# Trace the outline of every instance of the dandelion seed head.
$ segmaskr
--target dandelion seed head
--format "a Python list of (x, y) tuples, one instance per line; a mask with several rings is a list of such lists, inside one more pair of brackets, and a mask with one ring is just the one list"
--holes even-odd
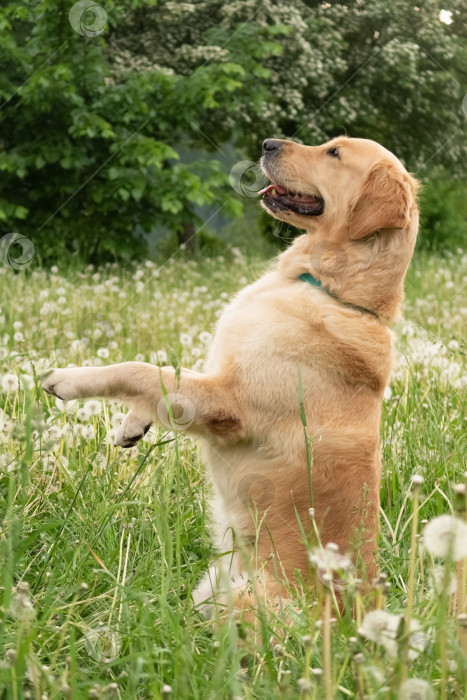
[(446, 514), (434, 518), (425, 527), (423, 539), (424, 547), (432, 556), (444, 558), (451, 557), (455, 562), (466, 557), (467, 557), (467, 524), (452, 515)]
[(434, 700), (435, 697), (434, 692), (430, 685), (425, 681), (421, 679), (413, 679), (406, 680), (400, 687), (398, 695), (398, 700)]
[(19, 384), (18, 376), (13, 374), (5, 374), (2, 379), (2, 389), (6, 392), (15, 392), (18, 390)]
[(457, 589), (457, 583), (456, 578), (451, 572), (447, 572), (444, 566), (436, 566), (429, 572), (429, 580), (432, 591), (437, 595), (441, 595), (446, 587), (447, 595), (451, 595), (455, 593)]
[(84, 404), (84, 408), (88, 411), (90, 415), (98, 415), (101, 413), (102, 409), (102, 403), (97, 400), (93, 399), (88, 401)]
[(77, 419), (82, 422), (86, 421), (90, 418), (91, 414), (86, 408), (82, 407), (77, 410)]

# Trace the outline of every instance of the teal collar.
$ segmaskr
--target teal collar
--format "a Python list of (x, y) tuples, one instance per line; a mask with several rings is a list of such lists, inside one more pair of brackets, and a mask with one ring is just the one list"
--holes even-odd
[(314, 277), (309, 273), (303, 273), (297, 278), (314, 286), (320, 288), (330, 296), (340, 302), (340, 303), (355, 309), (369, 314), (374, 316), (374, 317), (378, 318), (378, 314), (371, 310), (343, 300), (339, 299), (339, 297), (328, 288), (322, 285), (322, 282)]

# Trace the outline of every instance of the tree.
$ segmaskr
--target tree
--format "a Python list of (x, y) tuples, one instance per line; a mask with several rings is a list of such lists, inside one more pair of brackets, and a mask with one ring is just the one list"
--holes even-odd
[[(462, 108), (467, 62), (462, 33), (463, 4), (457, 0), (450, 3), (454, 21), (449, 27), (438, 19), (443, 2), (431, 0), (416, 5), (406, 0), (351, 0), (343, 2), (324, 2), (293, 0), (284, 2), (240, 0), (230, 3), (214, 0), (178, 4), (164, 0), (144, 14), (144, 23), (137, 12), (116, 29), (116, 43), (134, 57), (144, 57), (147, 65), (163, 65), (180, 74), (189, 76), (207, 61), (221, 64), (229, 61), (244, 67), (248, 75), (236, 97), (235, 113), (220, 103), (203, 121), (206, 134), (220, 142), (231, 138), (251, 156), (257, 154), (262, 139), (273, 134), (316, 144), (340, 133), (377, 139), (394, 152), (413, 170), (421, 168), (435, 156), (437, 164), (443, 163), (458, 174), (463, 174), (466, 151), (465, 138), (465, 115)], [(265, 36), (266, 30), (280, 45), (280, 50), (271, 49)], [(261, 99), (251, 100), (256, 88)]]
[(440, 1), (428, 0), (416, 6), (404, 0), (351, 0), (340, 2), (250, 0), (187, 2), (106, 1), (92, 14), (79, 0), (70, 24), (69, 4), (14, 0), (0, 11), (0, 57), (7, 70), (0, 75), (0, 163), (0, 233), (15, 231), (32, 238), (41, 257), (78, 251), (84, 257), (135, 255), (136, 235), (162, 224), (178, 234), (180, 242), (190, 245), (202, 221), (196, 209), (200, 206), (222, 207), (223, 214), (240, 215), (243, 201), (228, 185), (228, 168), (215, 157), (184, 158), (187, 152), (215, 152), (228, 142), (244, 157), (257, 160), (264, 137), (277, 135), (316, 144), (340, 133), (377, 139), (404, 160), (408, 168), (424, 176), (432, 165), (447, 167), (451, 175), (462, 175), (466, 154), (462, 83), (467, 74), (467, 54), (462, 41), (464, 10), (459, 0), (450, 2), (454, 22), (448, 26), (439, 21)]
[[(0, 10), (1, 27), (0, 56), (8, 71), (0, 75), (0, 97), (4, 104), (0, 114), (0, 167), (2, 174), (0, 189), (0, 222), (2, 234), (18, 230), (35, 241), (37, 254), (44, 259), (76, 252), (89, 259), (104, 254), (127, 256), (135, 254), (135, 230), (150, 231), (156, 222), (189, 237), (197, 220), (193, 206), (217, 203), (222, 195), (224, 214), (237, 215), (241, 210), (236, 194), (227, 186), (228, 175), (216, 159), (180, 160), (179, 150), (199, 143), (196, 127), (220, 103), (228, 110), (235, 111), (235, 93), (241, 89), (246, 70), (233, 62), (212, 62), (185, 76), (166, 67), (120, 70), (108, 47), (113, 31), (93, 32), (94, 18), (80, 13), (75, 29), (69, 22), (69, 5), (46, 2), (15, 2)], [(130, 7), (116, 2), (106, 4), (105, 19), (111, 28), (127, 21), (126, 12), (136, 12), (144, 4), (135, 0)], [(89, 32), (91, 36), (82, 35), (76, 28)]]

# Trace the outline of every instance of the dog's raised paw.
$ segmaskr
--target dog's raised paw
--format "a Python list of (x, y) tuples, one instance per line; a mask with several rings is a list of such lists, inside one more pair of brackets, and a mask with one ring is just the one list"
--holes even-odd
[(72, 377), (70, 370), (62, 369), (55, 369), (46, 376), (43, 381), (42, 384), (43, 389), (48, 393), (64, 401), (68, 401), (74, 399), (79, 398), (78, 392), (76, 387), (76, 383)]
[(151, 426), (151, 423), (146, 423), (143, 420), (136, 417), (130, 411), (127, 415), (122, 424), (115, 435), (114, 444), (124, 448), (134, 447), (144, 436), (149, 430)]

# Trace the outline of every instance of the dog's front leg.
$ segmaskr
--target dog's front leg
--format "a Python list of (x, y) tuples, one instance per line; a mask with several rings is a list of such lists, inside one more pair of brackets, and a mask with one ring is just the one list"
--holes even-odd
[[(187, 430), (204, 435), (208, 434), (229, 437), (241, 431), (241, 421), (231, 383), (224, 378), (197, 373), (183, 368), (178, 372), (172, 367), (161, 368), (141, 362), (129, 362), (103, 367), (56, 369), (43, 382), (44, 390), (66, 401), (74, 399), (95, 397), (119, 399), (132, 408), (131, 421), (137, 429), (133, 439), (139, 439), (147, 426), (155, 421), (173, 429)], [(125, 437), (131, 440), (130, 434)]]

